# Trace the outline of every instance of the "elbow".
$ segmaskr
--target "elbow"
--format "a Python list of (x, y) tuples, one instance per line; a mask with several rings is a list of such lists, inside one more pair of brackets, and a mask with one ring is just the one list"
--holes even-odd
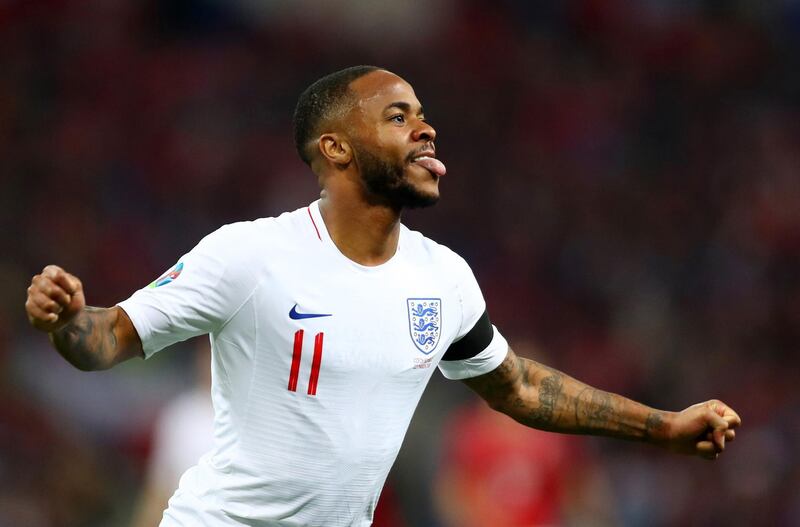
[(67, 356), (62, 352), (62, 355), (72, 366), (81, 371), (86, 372), (100, 371), (109, 369), (113, 366), (113, 362), (107, 359), (107, 357), (93, 353), (84, 353), (79, 355)]
[(95, 371), (95, 369), (92, 364), (85, 363), (81, 362), (71, 362), (72, 366), (79, 370), (84, 372), (88, 372)]
[(489, 407), (493, 410), (513, 417), (513, 413), (512, 410), (513, 406), (508, 400), (499, 398), (491, 400), (487, 399), (485, 400)]
[(100, 361), (93, 358), (88, 359), (90, 360), (76, 360), (70, 361), (73, 367), (81, 371), (86, 372), (99, 371), (104, 370), (109, 368), (109, 366), (105, 365)]

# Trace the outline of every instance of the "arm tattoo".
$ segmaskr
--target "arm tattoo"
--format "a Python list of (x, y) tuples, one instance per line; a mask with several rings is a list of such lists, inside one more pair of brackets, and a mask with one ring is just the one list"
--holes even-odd
[[(553, 369), (516, 356), (510, 350), (504, 361), (492, 372), (473, 378), (465, 379), (465, 383), (480, 395), (494, 408), (529, 426), (546, 429), (550, 429), (554, 421), (557, 421), (563, 396), (563, 374)], [(535, 405), (531, 399), (532, 395), (537, 400)], [(538, 368), (532, 368), (530, 364), (536, 364)], [(541, 377), (537, 382), (536, 375)]]
[[(557, 410), (563, 391), (563, 374), (550, 368), (545, 368), (547, 375), (542, 378), (539, 382), (538, 395), (538, 407), (531, 409), (523, 422), (530, 426), (547, 428), (554, 424), (557, 420)], [(530, 374), (527, 367), (525, 367), (524, 379), (530, 387), (529, 380)]]
[(629, 439), (648, 439), (663, 430), (662, 412), (658, 412), (620, 396), (590, 387), (558, 371), (531, 360), (519, 358), (510, 349), (508, 355), (500, 366), (490, 373), (466, 380), (464, 382), (480, 395), (495, 409), (505, 413), (525, 425), (544, 430), (584, 434), (606, 435)]
[(506, 395), (511, 394), (515, 392), (515, 384), (519, 382), (522, 371), (519, 366), (516, 358), (513, 354), (509, 353), (501, 364), (493, 371), (477, 377), (465, 379), (464, 382), (485, 399), (493, 408), (500, 409)]
[(611, 402), (611, 395), (588, 387), (583, 389), (575, 400), (575, 421), (587, 428), (591, 428), (595, 426), (601, 425), (613, 417), (614, 411)]
[(113, 355), (117, 345), (117, 339), (113, 329), (114, 316), (112, 310), (92, 307), (86, 307), (70, 322), (63, 327), (51, 334), (51, 341), (62, 356), (69, 362), (79, 369), (89, 371), (107, 368), (111, 365), (107, 359)]
[(649, 414), (645, 422), (645, 425), (647, 437), (651, 438), (655, 436), (656, 434), (664, 431), (665, 425), (663, 418), (663, 412), (654, 411)]

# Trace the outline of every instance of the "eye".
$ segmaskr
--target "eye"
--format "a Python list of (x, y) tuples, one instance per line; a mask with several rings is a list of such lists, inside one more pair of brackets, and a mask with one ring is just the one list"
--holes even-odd
[(389, 120), (399, 124), (401, 124), (405, 123), (405, 118), (403, 114), (397, 114), (390, 117)]

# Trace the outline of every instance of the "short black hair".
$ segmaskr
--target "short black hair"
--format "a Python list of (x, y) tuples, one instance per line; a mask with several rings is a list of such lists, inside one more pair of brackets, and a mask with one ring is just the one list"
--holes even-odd
[(317, 80), (303, 91), (298, 100), (294, 113), (293, 122), (295, 146), (300, 157), (306, 164), (311, 165), (311, 157), (307, 144), (319, 133), (318, 128), (321, 122), (329, 118), (348, 101), (350, 83), (359, 78), (371, 72), (382, 69), (375, 66), (361, 65), (346, 68), (327, 75)]

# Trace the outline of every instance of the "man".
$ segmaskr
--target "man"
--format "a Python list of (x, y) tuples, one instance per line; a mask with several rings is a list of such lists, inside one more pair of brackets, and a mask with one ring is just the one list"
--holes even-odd
[(31, 324), (48, 333), (54, 346), (70, 363), (83, 370), (105, 369), (133, 357), (147, 357), (172, 343), (207, 332), (212, 342), (212, 396), (215, 409), (215, 449), (185, 474), (163, 517), (162, 525), (370, 525), (378, 495), (398, 451), (413, 411), (436, 365), (448, 379), (461, 379), (496, 409), (531, 427), (552, 431), (603, 435), (648, 442), (679, 452), (715, 459), (734, 436), (741, 419), (721, 401), (704, 402), (677, 413), (660, 411), (590, 387), (539, 363), (517, 357), (489, 320), (483, 297), (468, 265), (453, 252), (400, 225), (402, 209), (432, 205), (439, 199), (439, 181), (447, 169), (435, 156), (435, 131), (425, 120), (422, 108), (410, 84), (386, 70), (362, 65), (337, 72), (315, 82), (300, 97), (295, 114), (295, 141), (300, 156), (320, 179), (321, 200), (279, 217), (227, 225), (205, 238), (168, 273), (114, 308), (86, 307), (80, 280), (57, 266), (49, 266), (31, 280), (26, 307)]

